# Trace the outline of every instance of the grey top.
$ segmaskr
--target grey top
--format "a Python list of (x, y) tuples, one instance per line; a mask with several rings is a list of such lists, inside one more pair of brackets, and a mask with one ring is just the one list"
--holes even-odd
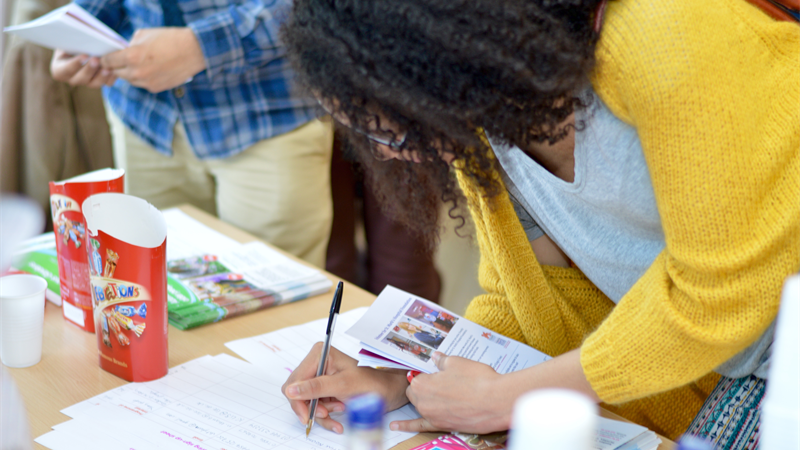
[(600, 290), (616, 303), (645, 272), (666, 245), (649, 173), (636, 130), (613, 116), (598, 97), (594, 96), (589, 107), (576, 111), (576, 121), (574, 182), (569, 183), (553, 175), (518, 148), (492, 144), (505, 174), (504, 180), (510, 194), (521, 206), (521, 219), (528, 228), (529, 239), (545, 233), (554, 241)]
[[(530, 241), (547, 234), (597, 287), (616, 303), (621, 299), (647, 270), (666, 245), (652, 185), (639, 138), (635, 128), (619, 120), (593, 92), (589, 91), (584, 95), (591, 96), (591, 103), (587, 108), (577, 110), (575, 116), (577, 127), (574, 152), (574, 181), (569, 183), (552, 174), (515, 146), (502, 145), (489, 139), (502, 168), (502, 175), (515, 209)], [(718, 368), (718, 372), (726, 376), (739, 377), (752, 374), (766, 379), (772, 336), (772, 327), (750, 347)]]

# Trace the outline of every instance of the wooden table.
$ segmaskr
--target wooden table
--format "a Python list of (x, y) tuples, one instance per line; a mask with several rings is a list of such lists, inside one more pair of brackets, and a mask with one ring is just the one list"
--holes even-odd
[[(47, 302), (45, 313), (42, 361), (32, 367), (20, 369), (7, 368), (15, 380), (26, 406), (33, 438), (51, 431), (52, 426), (71, 419), (58, 411), (74, 404), (127, 383), (123, 380), (101, 369), (98, 364), (96, 336), (67, 323), (62, 317), (61, 309)], [(264, 310), (212, 324), (185, 331), (169, 326), (169, 366), (173, 367), (204, 355), (214, 355), (222, 353), (234, 354), (224, 346), (225, 342), (248, 337), (326, 317), (330, 306), (330, 292), (294, 303)], [(181, 211), (242, 243), (256, 240), (256, 238), (191, 206), (182, 206)], [(342, 312), (371, 304), (375, 296), (346, 281)], [(441, 433), (428, 433), (419, 435), (396, 446), (395, 450), (406, 450), (436, 437)], [(665, 440), (658, 450), (671, 450), (673, 445)], [(617, 419), (621, 418), (603, 410), (602, 416)], [(338, 282), (338, 278), (327, 274), (331, 280)], [(46, 448), (36, 443), (38, 449)]]

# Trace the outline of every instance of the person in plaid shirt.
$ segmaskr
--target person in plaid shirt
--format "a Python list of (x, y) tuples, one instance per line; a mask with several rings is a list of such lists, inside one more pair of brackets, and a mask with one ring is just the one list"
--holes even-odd
[(143, 198), (160, 208), (189, 202), (318, 266), (323, 266), (332, 217), (330, 186), (330, 159), (333, 127), (327, 118), (317, 119), (318, 106), (312, 98), (299, 97), (290, 90), (293, 76), (277, 33), (292, 4), (284, 0), (79, 0), (75, 2), (129, 40), (129, 48), (98, 58), (55, 51), (51, 65), (52, 77), (70, 84), (102, 87), (111, 129), (116, 165), (126, 170), (126, 192)]

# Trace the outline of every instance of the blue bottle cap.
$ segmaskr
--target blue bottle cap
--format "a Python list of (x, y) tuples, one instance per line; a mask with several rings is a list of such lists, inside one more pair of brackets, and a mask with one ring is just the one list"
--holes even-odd
[(382, 427), (383, 417), (385, 406), (384, 400), (377, 394), (369, 393), (354, 397), (346, 403), (347, 416), (351, 427), (362, 429), (367, 428)]

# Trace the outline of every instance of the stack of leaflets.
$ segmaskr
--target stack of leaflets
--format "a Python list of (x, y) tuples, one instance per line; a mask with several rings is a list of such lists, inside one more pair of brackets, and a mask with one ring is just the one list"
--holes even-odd
[(11, 273), (27, 273), (40, 276), (46, 280), (47, 284), (47, 289), (45, 293), (46, 299), (55, 304), (60, 306), (62, 302), (61, 298), (60, 283), (58, 268), (58, 258), (56, 248), (55, 236), (53, 232), (49, 232), (23, 242), (20, 248), (16, 254), (12, 263)]
[(435, 373), (438, 369), (431, 358), (434, 351), (466, 358), (489, 365), (502, 374), (524, 369), (548, 360), (549, 356), (524, 344), (506, 337), (465, 319), (438, 305), (388, 285), (360, 320), (348, 330), (347, 334), (361, 341), (362, 348), (358, 358), (360, 366), (414, 370), (425, 373)]
[(168, 210), (163, 212), (168, 226), (167, 250), (168, 292), (168, 307), (169, 323), (183, 330), (233, 317), (269, 307), (287, 303), (327, 292), (333, 284), (321, 271), (302, 264), (260, 242), (240, 244), (192, 219), (178, 210)]
[(36, 44), (52, 49), (61, 49), (68, 53), (75, 54), (86, 54), (92, 56), (102, 56), (109, 53), (127, 48), (128, 44), (125, 39), (77, 4), (71, 3), (27, 23), (15, 26), (6, 27), (5, 31), (19, 36)]

